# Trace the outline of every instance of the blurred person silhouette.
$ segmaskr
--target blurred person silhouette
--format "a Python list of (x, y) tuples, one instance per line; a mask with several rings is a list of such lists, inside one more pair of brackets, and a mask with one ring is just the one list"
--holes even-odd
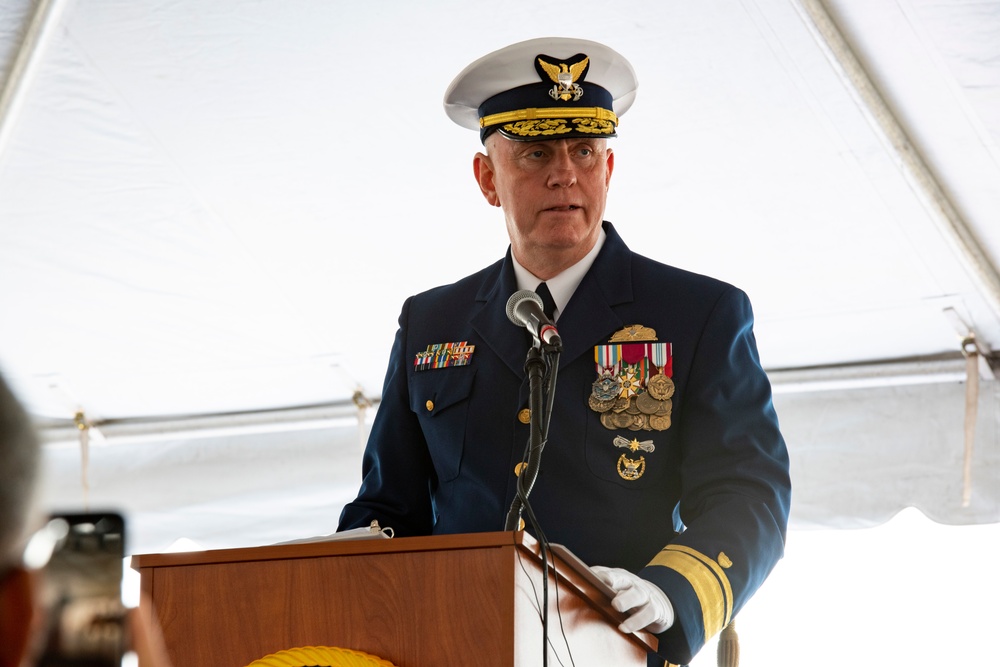
[[(38, 569), (38, 563), (26, 563), (25, 550), (31, 537), (44, 522), (37, 500), (40, 459), (40, 443), (28, 416), (5, 381), (0, 375), (0, 667), (30, 667), (36, 663), (40, 646), (45, 611), (40, 598), (40, 577), (45, 575)], [(152, 614), (150, 600), (143, 600), (141, 607), (129, 612), (128, 623), (131, 647), (137, 654), (143, 667), (171, 667), (158, 626)]]

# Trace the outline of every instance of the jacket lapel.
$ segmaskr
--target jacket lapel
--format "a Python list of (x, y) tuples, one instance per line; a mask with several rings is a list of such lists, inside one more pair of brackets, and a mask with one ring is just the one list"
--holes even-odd
[(504, 361), (519, 378), (524, 376), (524, 366), (529, 344), (529, 335), (525, 329), (517, 326), (508, 319), (506, 313), (506, 302), (517, 289), (509, 248), (507, 254), (501, 265), (498, 273), (484, 280), (476, 299), (482, 308), (470, 319), (473, 328), (490, 348)]
[(610, 222), (605, 222), (604, 227), (607, 237), (601, 250), (590, 269), (574, 293), (558, 323), (564, 346), (563, 354), (560, 360), (561, 368), (571, 363), (583, 354), (592, 354), (594, 346), (606, 341), (611, 334), (625, 326), (620, 316), (614, 311), (613, 307), (633, 300), (631, 273), (631, 253)]

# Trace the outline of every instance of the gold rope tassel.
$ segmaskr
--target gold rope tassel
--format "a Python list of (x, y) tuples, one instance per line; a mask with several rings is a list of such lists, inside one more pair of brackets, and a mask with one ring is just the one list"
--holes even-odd
[(74, 423), (78, 430), (79, 434), (81, 458), (81, 484), (83, 495), (83, 505), (85, 510), (89, 511), (89, 457), (90, 431), (91, 423), (87, 418), (83, 410), (78, 410), (74, 416)]
[(717, 663), (718, 667), (739, 667), (740, 650), (738, 634), (735, 629), (735, 622), (733, 621), (722, 630), (719, 638), (717, 652)]
[(365, 431), (366, 417), (367, 409), (373, 406), (371, 401), (364, 393), (359, 385), (352, 395), (352, 400), (356, 406), (357, 410), (358, 427), (359, 443), (361, 450), (364, 450), (367, 439), (367, 435)]

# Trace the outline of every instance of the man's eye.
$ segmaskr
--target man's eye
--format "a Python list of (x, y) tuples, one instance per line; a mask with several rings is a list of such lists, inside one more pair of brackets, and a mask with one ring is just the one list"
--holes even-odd
[(537, 150), (530, 153), (528, 157), (534, 158), (536, 159), (541, 158), (544, 156), (544, 152), (540, 150)]

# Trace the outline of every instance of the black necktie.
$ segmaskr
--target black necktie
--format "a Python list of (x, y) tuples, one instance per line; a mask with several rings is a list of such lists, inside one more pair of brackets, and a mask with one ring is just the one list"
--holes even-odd
[(538, 286), (535, 291), (542, 300), (543, 306), (543, 311), (548, 318), (554, 321), (554, 314), (556, 307), (554, 300), (545, 282), (541, 282)]

